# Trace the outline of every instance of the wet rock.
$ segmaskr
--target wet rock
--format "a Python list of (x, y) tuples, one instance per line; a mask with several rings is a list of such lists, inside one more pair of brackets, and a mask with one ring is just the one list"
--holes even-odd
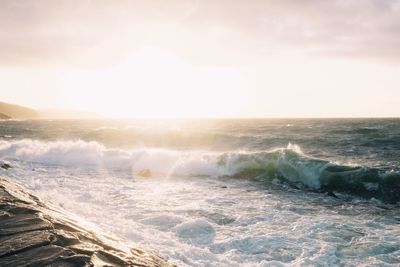
[(12, 168), (11, 164), (7, 163), (9, 162), (0, 161), (0, 167), (4, 169), (7, 169)]
[(28, 193), (21, 187), (0, 177), (0, 266), (127, 266), (157, 266), (162, 267), (173, 266), (152, 252), (136, 248), (128, 248), (105, 236), (92, 230), (85, 229), (61, 211), (42, 202), (36, 197)]
[(328, 194), (327, 195), (334, 198), (339, 198), (336, 196), (337, 195), (330, 191), (326, 193)]

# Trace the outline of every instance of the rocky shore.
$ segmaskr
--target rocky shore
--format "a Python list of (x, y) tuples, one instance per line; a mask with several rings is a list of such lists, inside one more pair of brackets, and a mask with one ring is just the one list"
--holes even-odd
[(43, 203), (36, 197), (30, 194), (20, 186), (0, 177), (0, 266), (117, 266), (158, 266), (162, 267), (173, 266), (155, 254), (151, 252), (136, 248), (127, 248), (118, 241), (83, 227), (75, 220), (63, 212)]

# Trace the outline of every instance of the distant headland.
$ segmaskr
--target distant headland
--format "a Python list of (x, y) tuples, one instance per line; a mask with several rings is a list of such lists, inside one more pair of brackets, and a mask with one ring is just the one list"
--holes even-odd
[(67, 119), (90, 118), (100, 118), (101, 116), (95, 113), (89, 112), (85, 112), (73, 110), (59, 109), (39, 109), (37, 110), (32, 108), (10, 103), (2, 102), (0, 100), (0, 120), (18, 119)]

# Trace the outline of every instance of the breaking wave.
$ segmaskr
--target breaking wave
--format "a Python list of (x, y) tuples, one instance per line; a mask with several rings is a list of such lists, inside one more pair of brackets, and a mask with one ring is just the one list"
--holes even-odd
[(96, 142), (73, 141), (45, 142), (27, 139), (16, 141), (0, 141), (0, 157), (12, 161), (68, 166), (83, 167), (99, 166), (108, 168), (123, 169), (129, 170), (133, 173), (148, 170), (154, 175), (199, 176), (229, 177), (236, 178), (252, 179), (268, 183), (277, 179), (299, 188), (330, 192), (342, 192), (369, 198), (375, 198), (392, 203), (400, 202), (400, 172), (360, 166), (349, 166), (337, 164), (325, 160), (312, 158), (303, 154), (298, 146), (289, 144), (287, 148), (278, 148), (270, 151), (250, 152), (231, 151), (222, 153), (201, 151), (184, 151), (156, 149), (125, 150), (108, 148)]

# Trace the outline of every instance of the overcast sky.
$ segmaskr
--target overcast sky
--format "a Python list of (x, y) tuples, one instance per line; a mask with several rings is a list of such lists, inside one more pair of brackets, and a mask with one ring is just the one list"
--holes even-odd
[[(1, 100), (37, 107), (59, 107), (94, 111), (107, 116), (159, 116), (171, 105), (176, 106), (169, 116), (181, 116), (314, 117), (400, 116), (400, 0), (264, 0), (162, 1), (42, 0), (1, 0), (0, 5), (0, 64)], [(126, 98), (135, 99), (135, 106)], [(163, 101), (155, 101), (158, 95)]]

